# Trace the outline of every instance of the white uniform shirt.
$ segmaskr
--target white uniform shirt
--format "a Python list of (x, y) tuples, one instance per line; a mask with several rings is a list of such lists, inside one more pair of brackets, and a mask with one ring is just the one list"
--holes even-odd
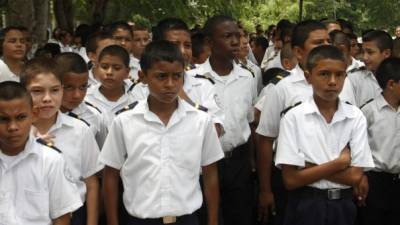
[(25, 145), (25, 149), (16, 156), (12, 162), (8, 165), (4, 163), (7, 157), (0, 150), (0, 225), (48, 225), (52, 224), (52, 220), (66, 214), (74, 211), (83, 205), (77, 193), (76, 186), (65, 177), (65, 164), (62, 155), (53, 149), (36, 142), (34, 137), (30, 137)]
[(281, 51), (279, 51), (276, 56), (275, 58), (274, 56), (274, 58), (270, 60), (265, 69), (265, 71), (272, 68), (277, 68), (286, 69), (284, 68), (283, 67), (283, 66), (281, 62)]
[[(351, 150), (351, 167), (373, 168), (374, 164), (368, 143), (366, 119), (360, 110), (355, 106), (339, 101), (338, 108), (333, 117), (332, 121), (328, 124), (320, 112), (312, 97), (309, 97), (305, 102), (288, 111), (281, 121), (275, 164), (279, 166), (283, 164), (301, 167), (305, 167), (305, 163), (307, 162), (319, 165), (336, 159), (348, 143)], [(343, 188), (348, 188), (348, 186), (336, 183), (326, 180), (321, 180), (307, 186), (314, 187), (320, 189)]]
[[(266, 100), (261, 111), (260, 122), (256, 132), (261, 135), (268, 137), (276, 138), (279, 133), (279, 125), (281, 117), (281, 112), (299, 102), (303, 101), (313, 94), (312, 87), (306, 80), (304, 76), (304, 72), (298, 64), (292, 71), (290, 71), (291, 74), (283, 79), (275, 85), (269, 88), (265, 96)], [(340, 98), (353, 103), (351, 99), (353, 100), (352, 91), (349, 91), (350, 83), (346, 77)]]
[(209, 59), (206, 62), (192, 72), (194, 74), (198, 74), (202, 75), (207, 74), (215, 81), (215, 91), (217, 95), (216, 101), (218, 106), (222, 109), (225, 115), (223, 122), (225, 132), (221, 138), (222, 147), (224, 151), (230, 151), (234, 148), (247, 142), (251, 132), (250, 129), (249, 123), (253, 122), (254, 118), (254, 111), (253, 107), (257, 95), (256, 90), (256, 83), (250, 71), (241, 67), (235, 63), (233, 63), (233, 69), (229, 75), (225, 76), (220, 76), (213, 71), (209, 62)]
[(88, 123), (89, 126), (95, 136), (97, 142), (99, 146), (99, 148), (101, 148), (104, 142), (107, 135), (107, 125), (102, 113), (100, 110), (93, 107), (89, 105), (84, 102), (82, 102), (79, 106), (72, 110), (71, 112), (77, 115), (81, 119)]
[(348, 80), (349, 80), (353, 90), (355, 101), (355, 105), (359, 107), (361, 106), (369, 100), (381, 94), (382, 90), (379, 85), (374, 75), (371, 71), (363, 70), (355, 72), (347, 74)]
[(263, 89), (262, 74), (261, 68), (249, 60), (247, 60), (247, 64), (248, 68), (252, 71), (254, 75), (256, 80), (257, 94)]
[(370, 146), (376, 167), (375, 170), (396, 174), (400, 173), (400, 113), (399, 109), (393, 109), (387, 102), (382, 95), (378, 95), (373, 101), (367, 104), (361, 109), (367, 119), (368, 129), (368, 137)]
[[(214, 86), (209, 80), (201, 78), (195, 78), (196, 73), (196, 69), (185, 72), (183, 89), (189, 98), (195, 103), (199, 104), (204, 107), (208, 109), (208, 113), (211, 115), (214, 122), (215, 123), (223, 124), (224, 114), (220, 107), (216, 104), (216, 95), (215, 91)], [(135, 86), (131, 92), (136, 100), (140, 100), (147, 99), (149, 93), (148, 86), (140, 82)]]
[(6, 63), (1, 59), (0, 60), (0, 82), (9, 81), (14, 81), (18, 82), (20, 81), (20, 77), (15, 74), (11, 71)]
[(265, 71), (268, 65), (273, 58), (277, 57), (279, 50), (278, 51), (276, 50), (274, 45), (271, 45), (267, 48), (261, 63), (261, 68), (264, 72)]
[(140, 60), (135, 57), (132, 55), (130, 55), (130, 62), (129, 64), (130, 70), (129, 74), (131, 79), (138, 80), (139, 78), (138, 73), (141, 69), (140, 64)]
[(125, 94), (120, 97), (117, 101), (109, 101), (99, 90), (101, 83), (94, 85), (89, 88), (86, 97), (85, 95), (85, 100), (91, 104), (99, 109), (102, 113), (108, 128), (110, 126), (117, 112), (132, 103), (136, 101), (133, 94), (131, 92), (127, 91), (130, 85), (128, 82), (124, 82)]
[(56, 136), (53, 140), (56, 147), (61, 150), (69, 170), (70, 177), (77, 184), (82, 201), (83, 203), (85, 200), (86, 190), (86, 186), (83, 180), (93, 175), (102, 169), (100, 165), (97, 162), (99, 153), (99, 149), (92, 132), (88, 126), (83, 122), (79, 120), (61, 113), (58, 113), (56, 123), (49, 129), (48, 134)]
[(90, 87), (100, 83), (101, 82), (97, 80), (94, 76), (93, 72), (93, 68), (89, 70), (89, 74), (88, 85)]
[(352, 70), (355, 69), (365, 66), (366, 65), (362, 62), (352, 57), (352, 62), (350, 66), (349, 65), (346, 71), (347, 73)]
[(184, 101), (180, 99), (177, 107), (166, 127), (153, 112), (149, 111), (147, 101), (140, 101), (137, 106), (132, 109), (122, 113), (115, 118), (99, 158), (100, 162), (121, 171), (121, 176), (124, 186), (123, 198), (125, 207), (130, 214), (139, 218), (158, 218), (166, 216), (179, 216), (192, 213), (202, 205), (202, 195), (199, 182), (200, 167), (210, 165), (223, 157), (223, 153), (211, 118), (208, 114), (194, 108)]

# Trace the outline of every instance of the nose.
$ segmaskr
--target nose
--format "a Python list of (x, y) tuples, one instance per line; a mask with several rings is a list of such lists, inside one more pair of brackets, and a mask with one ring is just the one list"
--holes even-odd
[(7, 130), (10, 132), (14, 132), (18, 130), (18, 126), (16, 122), (17, 121), (10, 121), (8, 125)]
[(165, 83), (165, 87), (170, 88), (174, 86), (175, 84), (175, 82), (172, 76), (168, 76)]
[(46, 91), (44, 94), (43, 99), (44, 102), (50, 102), (51, 100), (51, 96), (50, 91)]
[(335, 74), (333, 74), (329, 76), (328, 84), (331, 86), (336, 86), (337, 82), (337, 78)]
[(76, 88), (75, 90), (74, 88), (73, 97), (74, 98), (79, 98), (81, 94), (80, 92), (82, 92), (78, 89), (80, 88)]

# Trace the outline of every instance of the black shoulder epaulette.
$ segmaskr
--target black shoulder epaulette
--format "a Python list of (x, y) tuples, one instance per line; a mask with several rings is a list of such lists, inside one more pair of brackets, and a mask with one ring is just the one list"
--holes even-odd
[(62, 153), (61, 150), (54, 146), (55, 145), (51, 142), (49, 142), (41, 138), (38, 138), (36, 141), (41, 144), (53, 149), (58, 152), (61, 153)]
[(201, 78), (209, 80), (214, 86), (215, 82), (210, 76), (206, 75), (201, 75), (197, 74), (193, 77), (197, 78)]
[(133, 109), (138, 103), (138, 101), (136, 101), (132, 103), (119, 110), (114, 114), (117, 115), (118, 115), (123, 112)]
[(199, 104), (195, 103), (193, 104), (195, 105), (191, 105), (194, 107), (199, 110), (206, 112), (208, 112), (208, 108), (205, 107)]
[(281, 112), (280, 115), (282, 117), (290, 110), (295, 107), (301, 104), (303, 102), (298, 102), (293, 105), (288, 107)]
[(248, 70), (252, 75), (253, 78), (255, 78), (255, 75), (253, 71), (248, 67), (241, 63), (240, 62), (240, 66), (244, 69)]
[(288, 72), (283, 72), (279, 73), (268, 82), (271, 83), (275, 85), (284, 78), (288, 76), (289, 75), (291, 74)]
[(348, 101), (345, 101), (346, 104), (351, 105), (353, 104)]
[(361, 66), (361, 67), (351, 69), (351, 70), (346, 73), (352, 73), (360, 71), (363, 71), (367, 69), (365, 66)]
[(102, 113), (100, 109), (92, 104), (86, 101), (84, 103), (89, 106), (95, 109), (100, 113)]
[(135, 86), (141, 81), (138, 80), (132, 80), (133, 83), (132, 84), (128, 89), (128, 92), (132, 91)]
[(193, 64), (189, 64), (189, 65), (185, 67), (185, 71), (188, 71), (196, 68), (197, 67)]
[(83, 119), (78, 115), (72, 112), (68, 112), (67, 115), (79, 120), (83, 122), (87, 125), (90, 126), (90, 125), (87, 121)]
[(360, 110), (361, 109), (369, 103), (373, 101), (375, 99), (372, 98), (370, 99), (366, 102), (360, 106)]

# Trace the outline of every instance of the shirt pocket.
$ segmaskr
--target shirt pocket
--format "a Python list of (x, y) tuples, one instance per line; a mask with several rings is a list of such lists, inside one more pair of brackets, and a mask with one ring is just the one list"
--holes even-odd
[(196, 134), (187, 134), (176, 137), (172, 146), (171, 147), (171, 151), (172, 157), (178, 167), (183, 168), (187, 172), (189, 172), (189, 174), (196, 175), (199, 173), (200, 167), (202, 147), (203, 143), (200, 135)]
[(24, 199), (21, 199), (21, 215), (26, 218), (28, 218), (31, 220), (42, 219), (48, 219), (50, 218), (49, 207), (49, 194), (48, 192), (44, 192), (28, 190), (24, 189)]

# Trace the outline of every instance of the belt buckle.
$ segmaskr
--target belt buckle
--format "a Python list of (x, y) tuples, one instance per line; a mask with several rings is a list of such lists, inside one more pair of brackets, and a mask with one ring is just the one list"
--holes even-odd
[(341, 199), (341, 189), (329, 189), (328, 192), (328, 196), (327, 196), (329, 200), (336, 200)]
[(231, 158), (233, 155), (233, 149), (232, 151), (224, 152), (224, 158)]
[(163, 224), (169, 224), (176, 223), (176, 218), (177, 220), (176, 216), (165, 216), (161, 219), (163, 220)]

